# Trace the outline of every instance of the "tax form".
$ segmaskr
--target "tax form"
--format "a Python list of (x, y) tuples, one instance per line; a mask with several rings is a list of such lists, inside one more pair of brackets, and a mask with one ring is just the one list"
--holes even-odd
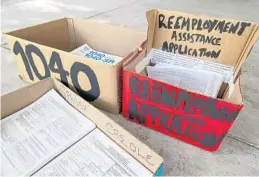
[(224, 78), (224, 82), (227, 83), (232, 84), (233, 82), (233, 75), (234, 67), (210, 61), (203, 60), (196, 58), (189, 57), (181, 55), (171, 53), (156, 49), (151, 49), (147, 56), (148, 57), (150, 58), (152, 64), (164, 64), (163, 67), (171, 67), (172, 65), (176, 66), (180, 66), (188, 68), (194, 69), (197, 71), (206, 71), (216, 73), (222, 75)]
[(33, 174), (37, 170), (47, 163), (60, 153), (72, 145), (95, 128), (95, 124), (79, 112), (65, 101), (56, 91), (52, 89), (32, 104), (13, 114), (1, 120), (1, 176), (28, 176)]
[(175, 66), (173, 65), (169, 67), (158, 66), (156, 65), (155, 67), (149, 66), (147, 66), (147, 70), (148, 76), (154, 79), (168, 83), (181, 88), (208, 96), (216, 98), (224, 79), (223, 75), (219, 75), (211, 72), (203, 71), (195, 71), (194, 73), (193, 69), (181, 67), (182, 66)]
[(56, 158), (33, 175), (34, 176), (152, 176), (152, 173), (125, 151), (110, 139), (101, 131), (99, 129), (95, 129), (70, 148)]
[(123, 59), (123, 57), (113, 55), (98, 51), (95, 50), (90, 47), (89, 45), (85, 44), (72, 51), (72, 53), (83, 57), (86, 58), (99, 61), (105, 63), (115, 65)]

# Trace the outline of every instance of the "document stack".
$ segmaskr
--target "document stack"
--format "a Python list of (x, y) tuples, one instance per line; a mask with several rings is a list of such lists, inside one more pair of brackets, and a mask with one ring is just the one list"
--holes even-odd
[(1, 176), (152, 176), (152, 173), (147, 169), (133, 157), (108, 137), (89, 119), (82, 114), (68, 103), (53, 89), (52, 89), (32, 104), (17, 112), (1, 120)]
[(230, 93), (233, 88), (233, 67), (226, 65), (210, 61), (202, 60), (197, 58), (193, 58), (181, 55), (171, 53), (156, 49), (151, 49), (147, 56), (151, 62), (151, 66), (147, 66), (146, 70), (149, 77), (160, 81), (168, 83), (181, 88), (211, 97), (216, 98), (221, 88), (223, 83), (229, 84)]
[(109, 54), (103, 52), (97, 51), (91, 48), (88, 44), (85, 44), (72, 51), (72, 53), (86, 58), (96, 60), (105, 63), (115, 65), (123, 59), (122, 57), (117, 56)]

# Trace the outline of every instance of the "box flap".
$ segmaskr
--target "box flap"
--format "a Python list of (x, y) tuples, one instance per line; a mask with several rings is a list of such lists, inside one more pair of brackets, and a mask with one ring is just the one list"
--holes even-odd
[(166, 51), (213, 61), (228, 65), (235, 66), (235, 79), (238, 74), (241, 66), (243, 64), (255, 42), (258, 38), (258, 30), (259, 26), (255, 23), (235, 20), (215, 18), (199, 15), (190, 14), (181, 12), (162, 10), (152, 10), (147, 12), (148, 28), (148, 50), (155, 48), (161, 49)]
[(52, 88), (53, 88), (53, 80), (50, 78), (43, 80), (39, 83), (32, 84), (26, 87), (22, 88), (10, 93), (1, 96), (1, 119), (12, 114), (12, 113), (16, 112), (25, 107), (29, 105), (41, 97), (41, 96)]
[(20, 110), (29, 105), (38, 99), (43, 95), (53, 88), (69, 103), (75, 108), (95, 123), (97, 127), (101, 130), (111, 139), (123, 149), (132, 156), (154, 174), (158, 171), (160, 172), (162, 171), (161, 166), (163, 164), (163, 160), (161, 156), (160, 156), (139, 140), (119, 125), (106, 115), (74, 93), (68, 88), (60, 82), (55, 79), (48, 78), (41, 81), (2, 96), (1, 97), (2, 104), (1, 105), (1, 119), (14, 113)]
[(67, 87), (56, 80), (54, 80), (55, 89), (73, 106), (83, 114), (95, 123), (97, 127), (105, 133), (109, 137), (141, 163), (148, 169), (155, 174), (162, 164), (164, 159), (139, 140), (122, 127), (116, 123), (110, 118), (100, 111), (67, 88)]
[(14, 36), (15, 37), (34, 42), (43, 45), (58, 49), (65, 51), (70, 51), (71, 49), (71, 44), (69, 32), (69, 27), (72, 26), (68, 23), (69, 21), (65, 18), (61, 19), (55, 20), (48, 22), (29, 27), (13, 31), (6, 33), (6, 35)]
[(101, 23), (97, 21), (81, 19), (73, 19), (74, 30), (74, 34), (76, 42), (76, 46), (78, 47), (86, 43), (90, 45), (93, 49), (107, 53), (123, 57), (125, 56), (144, 41), (146, 38), (146, 32), (136, 30), (108, 24)]

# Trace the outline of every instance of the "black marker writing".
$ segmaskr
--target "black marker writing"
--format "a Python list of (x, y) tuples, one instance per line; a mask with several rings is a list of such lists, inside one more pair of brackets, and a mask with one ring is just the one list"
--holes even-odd
[(209, 33), (213, 31), (217, 31), (220, 33), (228, 33), (233, 34), (242, 35), (247, 28), (251, 26), (251, 23), (245, 22), (228, 22), (224, 20), (220, 20), (216, 19), (212, 20), (208, 20), (192, 18), (180, 16), (177, 17), (173, 16), (165, 17), (165, 15), (159, 13), (158, 18), (158, 27), (160, 28), (173, 29), (179, 29), (188, 31), (193, 30), (202, 31), (206, 31)]
[[(152, 106), (147, 104), (144, 102), (138, 102), (137, 104), (136, 100), (132, 99), (129, 101), (131, 102), (129, 110), (129, 115), (130, 119), (139, 121), (137, 122), (140, 123), (145, 123), (150, 122), (153, 124), (161, 126), (166, 131), (176, 135), (181, 136), (188, 137), (193, 139), (200, 143), (202, 145), (208, 147), (212, 147), (219, 143), (224, 138), (225, 134), (225, 133), (217, 137), (215, 133), (216, 132), (205, 131), (207, 132), (203, 131), (202, 132), (198, 131), (200, 127), (206, 126), (204, 120), (195, 119), (194, 117), (188, 116), (184, 116), (176, 115), (170, 112), (167, 112), (163, 110), (156, 106)], [(134, 106), (134, 109), (131, 108), (131, 106)]]
[(221, 52), (221, 50), (216, 50), (218, 51), (213, 50), (209, 50), (206, 48), (202, 48), (196, 49), (189, 47), (186, 45), (178, 44), (171, 42), (169, 42), (165, 41), (162, 45), (162, 50), (165, 51), (173, 53), (182, 55), (186, 55), (196, 57), (205, 57), (214, 58), (218, 58)]
[[(149, 80), (145, 80), (141, 81), (136, 77), (132, 76), (130, 79), (130, 89), (133, 96), (137, 96), (145, 100), (149, 100), (155, 103), (160, 104), (169, 108), (174, 108), (179, 110), (182, 109), (187, 113), (196, 115), (195, 114), (199, 113), (204, 117), (209, 117), (210, 119), (228, 122), (232, 122), (238, 116), (238, 111), (233, 111), (227, 107), (218, 108), (216, 104), (217, 104), (217, 100), (212, 98), (207, 98), (206, 100), (200, 97), (194, 97), (186, 91), (184, 90), (177, 92), (173, 89), (169, 89), (162, 84), (156, 83), (151, 85)], [(145, 123), (146, 119), (144, 118), (151, 113), (154, 116), (159, 114), (157, 108), (151, 108), (147, 105), (143, 104), (142, 106), (138, 107), (138, 105), (134, 99), (130, 100), (129, 108), (131, 113), (129, 117), (131, 119), (136, 119), (140, 123)], [(142, 114), (138, 114), (137, 110), (141, 110)], [(144, 83), (145, 87), (142, 87)], [(151, 121), (154, 122), (154, 120)]]
[[(13, 48), (14, 55), (21, 55), (23, 63), (30, 80), (33, 81), (35, 80), (33, 73), (34, 73), (37, 79), (40, 80), (50, 77), (53, 73), (58, 73), (62, 82), (68, 87), (68, 77), (70, 74), (73, 85), (81, 97), (88, 101), (93, 101), (99, 98), (100, 94), (100, 89), (98, 81), (95, 72), (87, 65), (83, 63), (79, 62), (74, 62), (68, 72), (64, 67), (62, 61), (58, 52), (53, 51), (50, 58), (48, 63), (44, 55), (38, 47), (33, 44), (29, 44), (25, 46), (25, 53), (21, 45), (18, 41), (15, 41)], [(89, 91), (83, 90), (81, 87), (78, 76), (80, 72), (84, 73), (88, 78), (90, 82), (91, 88)], [(39, 67), (37, 60), (32, 57), (36, 55), (40, 60), (40, 65), (44, 67)]]
[(181, 42), (182, 41), (186, 41), (190, 43), (195, 43), (210, 44), (218, 46), (220, 46), (221, 38), (200, 34), (194, 34), (183, 32), (181, 32), (173, 31), (171, 38), (172, 40)]
[(106, 122), (106, 128), (108, 133), (113, 137), (117, 139), (121, 142), (124, 147), (129, 148), (132, 153), (135, 154), (144, 160), (150, 165), (153, 166), (154, 164), (151, 159), (152, 159), (152, 156), (147, 153), (149, 152), (146, 152), (139, 148), (134, 142), (130, 141), (124, 136), (122, 132), (118, 131), (120, 130), (115, 127), (115, 126), (108, 122), (107, 124)]

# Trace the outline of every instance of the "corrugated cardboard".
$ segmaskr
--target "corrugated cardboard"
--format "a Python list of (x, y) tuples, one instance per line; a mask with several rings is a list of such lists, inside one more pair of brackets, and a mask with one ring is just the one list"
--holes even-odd
[[(240, 69), (259, 36), (259, 25), (255, 23), (235, 20), (217, 18), (174, 11), (162, 10), (152, 10), (147, 12), (148, 28), (148, 50), (151, 48), (156, 48), (161, 49), (165, 41), (170, 45), (170, 44), (186, 46), (190, 49), (194, 49), (190, 53), (195, 49), (198, 50), (203, 48), (207, 50), (216, 52), (218, 55), (211, 55), (193, 56), (201, 59), (210, 60), (235, 67), (235, 79), (239, 73)], [(179, 33), (182, 33), (182, 39), (184, 33), (189, 34), (195, 34), (204, 35), (207, 37), (213, 37), (213, 42), (207, 43), (203, 43), (203, 40), (198, 40), (199, 42), (194, 41), (190, 42), (186, 41), (180, 39)], [(183, 55), (189, 55), (190, 57), (189, 53), (180, 53)]]
[(48, 78), (36, 83), (20, 89), (5, 95), (1, 97), (1, 119), (3, 119), (7, 116), (29, 105), (35, 101), (48, 91), (53, 88), (69, 103), (79, 111), (95, 123), (98, 128), (121, 147), (130, 154), (141, 163), (155, 175), (160, 174), (161, 176), (161, 169), (163, 169), (163, 159), (142, 142), (137, 139), (123, 128), (93, 106), (77, 95), (60, 82), (54, 79)]
[(121, 66), (126, 57), (116, 65), (111, 65), (71, 54), (71, 51), (86, 43), (96, 50), (123, 57), (135, 48), (146, 39), (145, 33), (140, 31), (99, 23), (95, 21), (65, 18), (19, 30), (14, 31), (7, 33), (7, 38), (9, 46), (15, 57), (19, 74), (22, 79), (29, 82), (35, 82), (46, 78), (50, 76), (54, 77), (69, 85), (69, 87), (75, 91), (86, 100), (92, 102), (92, 104), (109, 112), (116, 113), (120, 113), (121, 97)]
[[(123, 116), (131, 120), (170, 136), (181, 140), (208, 151), (213, 152), (217, 150), (243, 107), (243, 101), (240, 86), (240, 69), (249, 52), (258, 38), (258, 25), (244, 21), (244, 24), (250, 24), (249, 27), (244, 28), (243, 32), (238, 34), (222, 32), (213, 31), (200, 30), (172, 29), (168, 29), (168, 21), (173, 29), (177, 19), (196, 19), (215, 21), (223, 21), (230, 24), (243, 23), (232, 20), (214, 18), (178, 12), (173, 12), (161, 10), (152, 10), (146, 13), (149, 25), (148, 32), (148, 38), (147, 42), (142, 44), (138, 49), (130, 53), (128, 61), (124, 63), (123, 76)], [(193, 49), (205, 48), (209, 50), (220, 50), (219, 56), (214, 58), (210, 56), (196, 57), (206, 60), (210, 60), (221, 63), (231, 65), (235, 67), (235, 77), (234, 90), (229, 99), (227, 96), (229, 91), (226, 90), (221, 99), (217, 99), (209, 97), (179, 88), (172, 85), (149, 78), (144, 68), (151, 63), (149, 59), (144, 57), (151, 48), (165, 49), (163, 46), (165, 42), (186, 46)], [(209, 36), (211, 35), (221, 39), (220, 45), (215, 45), (183, 41), (175, 41), (175, 36), (171, 40), (173, 31), (177, 34), (186, 32), (191, 33), (195, 33)], [(159, 18), (163, 18), (167, 19), (171, 18), (163, 23), (167, 23), (167, 28), (159, 28)], [(175, 51), (165, 50), (171, 53)], [(161, 13), (163, 16), (158, 17)]]

